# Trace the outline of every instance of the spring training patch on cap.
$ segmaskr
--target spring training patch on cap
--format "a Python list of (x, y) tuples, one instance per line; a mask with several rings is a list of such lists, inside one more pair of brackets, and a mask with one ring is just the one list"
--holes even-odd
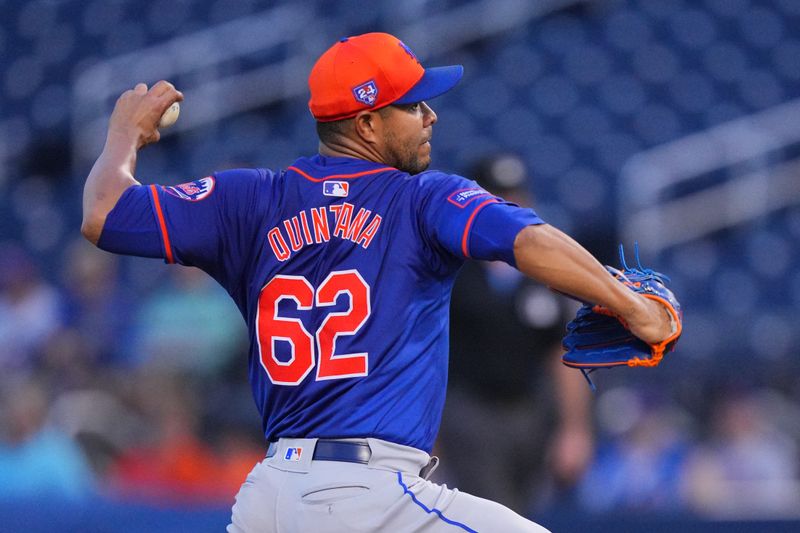
[(378, 89), (374, 81), (371, 80), (353, 88), (353, 93), (356, 99), (357, 100), (367, 105), (372, 106), (374, 105), (378, 94)]
[(215, 185), (215, 180), (211, 175), (191, 182), (173, 186), (163, 187), (166, 192), (181, 199), (194, 202), (202, 200), (211, 194)]

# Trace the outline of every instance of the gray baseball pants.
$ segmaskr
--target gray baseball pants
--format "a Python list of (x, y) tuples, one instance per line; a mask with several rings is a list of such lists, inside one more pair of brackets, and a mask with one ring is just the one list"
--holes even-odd
[(428, 481), (419, 475), (432, 459), (424, 451), (368, 437), (362, 440), (344, 439), (364, 449), (368, 445), (366, 464), (333, 460), (312, 459), (318, 439), (282, 439), (271, 448), (271, 455), (254, 467), (238, 493), (232, 511), (232, 522), (226, 530), (230, 533), (310, 533), (405, 532), (444, 533), (475, 532), (484, 533), (548, 533), (547, 529), (526, 519), (500, 504)]

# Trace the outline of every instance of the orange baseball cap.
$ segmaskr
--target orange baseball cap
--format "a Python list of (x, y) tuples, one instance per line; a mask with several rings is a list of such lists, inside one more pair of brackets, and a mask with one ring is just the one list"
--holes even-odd
[(429, 68), (424, 68), (411, 50), (398, 38), (386, 33), (368, 33), (362, 35), (342, 38), (325, 52), (317, 61), (311, 71), (309, 78), (310, 93), (309, 108), (315, 119), (320, 122), (328, 122), (350, 118), (363, 110), (376, 110), (392, 104), (406, 104), (429, 100), (450, 90), (456, 85), (463, 75), (463, 67), (459, 65)]

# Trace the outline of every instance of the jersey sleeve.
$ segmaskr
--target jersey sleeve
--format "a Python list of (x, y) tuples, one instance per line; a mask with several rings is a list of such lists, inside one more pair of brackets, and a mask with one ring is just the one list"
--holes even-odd
[(524, 208), (493, 195), (483, 189), (475, 182), (459, 176), (432, 173), (421, 187), (421, 221), (423, 233), (433, 245), (451, 255), (462, 259), (501, 260), (516, 267), (512, 244), (520, 230), (529, 225), (544, 223), (532, 209)]
[(125, 190), (107, 217), (97, 244), (99, 248), (113, 253), (154, 258), (163, 257), (159, 231), (151, 206), (149, 188), (141, 185), (134, 185)]
[(206, 271), (227, 287), (231, 286), (239, 276), (252, 250), (256, 249), (255, 243), (258, 233), (260, 216), (270, 180), (267, 172), (256, 169), (240, 169), (221, 172), (191, 182), (173, 186), (149, 185), (134, 186), (125, 191), (107, 218), (98, 244), (100, 248), (116, 253), (163, 258), (166, 262), (198, 267)]

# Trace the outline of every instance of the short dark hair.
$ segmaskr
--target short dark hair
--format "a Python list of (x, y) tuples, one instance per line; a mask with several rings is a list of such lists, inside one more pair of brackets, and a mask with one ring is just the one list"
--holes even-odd
[[(316, 121), (316, 125), (317, 133), (320, 140), (324, 143), (334, 142), (337, 136), (344, 136), (349, 133), (348, 122), (354, 119), (353, 118), (349, 118), (335, 121), (325, 122)], [(397, 106), (390, 105), (376, 110), (382, 117), (386, 117), (390, 107), (395, 107)]]
[(334, 142), (337, 136), (346, 135), (347, 132), (346, 123), (348, 119), (328, 122), (317, 122), (316, 125), (317, 134), (320, 140), (324, 143)]

